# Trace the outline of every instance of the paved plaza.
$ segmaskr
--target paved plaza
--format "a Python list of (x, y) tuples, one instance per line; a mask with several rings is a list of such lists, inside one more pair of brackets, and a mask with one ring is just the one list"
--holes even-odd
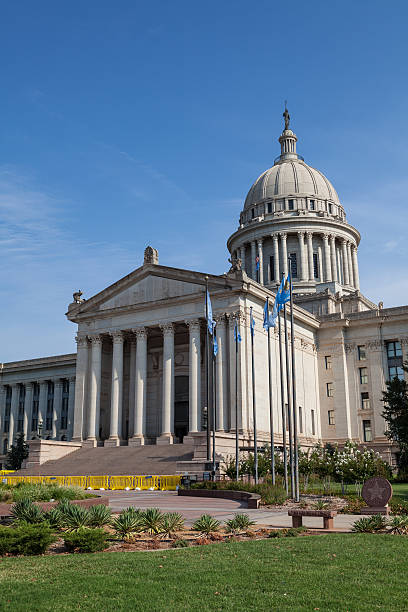
[[(164, 512), (178, 512), (185, 517), (187, 525), (191, 525), (196, 519), (204, 513), (208, 513), (223, 522), (231, 518), (238, 512), (246, 512), (256, 524), (274, 528), (291, 526), (291, 519), (288, 515), (287, 510), (266, 508), (254, 509), (247, 509), (246, 504), (237, 501), (222, 499), (178, 497), (177, 492), (169, 491), (108, 491), (99, 493), (104, 496), (109, 496), (110, 506), (113, 512), (119, 512), (123, 509), (130, 506), (141, 508), (155, 507), (159, 508)], [(350, 531), (353, 523), (362, 516), (355, 515), (346, 515), (338, 514), (335, 519), (335, 529), (341, 531)], [(322, 528), (322, 519), (314, 517), (303, 517), (303, 523), (306, 527), (315, 528)]]

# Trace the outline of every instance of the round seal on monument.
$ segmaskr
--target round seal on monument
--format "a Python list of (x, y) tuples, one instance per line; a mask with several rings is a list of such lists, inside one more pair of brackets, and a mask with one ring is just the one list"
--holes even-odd
[(379, 477), (374, 477), (365, 482), (362, 489), (362, 497), (368, 506), (372, 506), (383, 507), (387, 505), (392, 496), (392, 487), (390, 483), (387, 479)]

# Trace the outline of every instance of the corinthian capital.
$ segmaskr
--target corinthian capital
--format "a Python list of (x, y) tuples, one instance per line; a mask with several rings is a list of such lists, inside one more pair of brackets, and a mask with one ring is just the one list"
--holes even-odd
[(132, 330), (134, 334), (135, 334), (138, 341), (141, 340), (145, 340), (147, 337), (147, 328), (142, 326), (141, 327), (135, 328)]
[(88, 339), (86, 335), (77, 335), (75, 338), (76, 343), (78, 348), (85, 347), (88, 345)]
[(165, 323), (160, 325), (161, 331), (162, 329), (163, 336), (173, 336), (174, 334), (174, 324), (170, 322), (169, 323)]
[(102, 343), (102, 336), (99, 334), (94, 334), (89, 336), (90, 342), (91, 340), (92, 345), (101, 345)]
[(125, 341), (124, 340), (123, 332), (119, 330), (115, 330), (115, 331), (110, 332), (110, 336), (112, 337), (113, 343), (117, 344), (121, 344)]

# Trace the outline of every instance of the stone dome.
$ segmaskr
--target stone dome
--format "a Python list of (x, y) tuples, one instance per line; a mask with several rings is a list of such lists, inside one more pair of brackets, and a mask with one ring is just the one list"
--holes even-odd
[(248, 209), (265, 200), (286, 197), (305, 197), (331, 201), (335, 204), (341, 205), (336, 191), (330, 181), (318, 170), (306, 164), (301, 157), (291, 153), (291, 158), (285, 158), (285, 153), (276, 160), (275, 165), (264, 172), (258, 177), (250, 189), (245, 201), (244, 209)]

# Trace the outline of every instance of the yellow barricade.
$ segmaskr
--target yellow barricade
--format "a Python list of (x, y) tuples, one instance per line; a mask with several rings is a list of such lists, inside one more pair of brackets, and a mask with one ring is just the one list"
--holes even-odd
[(108, 489), (109, 487), (109, 476), (89, 476), (88, 479), (87, 486), (92, 488), (93, 489)]
[(134, 477), (126, 475), (127, 476), (121, 476), (115, 475), (117, 476), (109, 476), (109, 489), (113, 490), (129, 488), (132, 489), (134, 488)]
[(57, 484), (60, 486), (78, 486), (85, 489), (89, 487), (96, 490), (100, 489), (111, 490), (122, 490), (126, 488), (133, 489), (147, 490), (151, 489), (156, 490), (175, 490), (181, 480), (181, 476), (176, 475), (154, 476), (123, 475), (79, 476), (14, 476), (9, 473), (3, 475), (8, 484), (15, 485), (21, 482), (36, 484)]
[(87, 488), (88, 484), (88, 477), (86, 476), (66, 476), (64, 479), (64, 485), (67, 486), (78, 486), (83, 488)]

